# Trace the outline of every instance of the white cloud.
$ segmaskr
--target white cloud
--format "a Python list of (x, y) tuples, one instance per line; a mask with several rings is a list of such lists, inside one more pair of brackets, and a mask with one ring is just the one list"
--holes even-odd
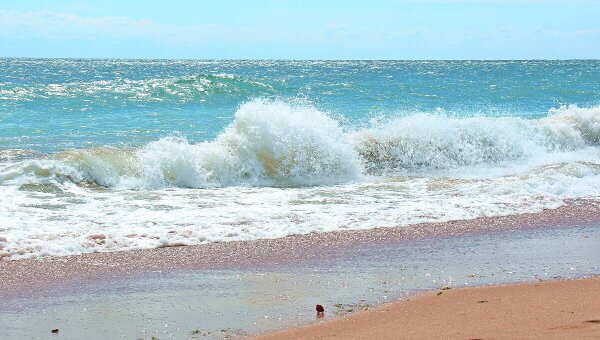
[(47, 11), (33, 12), (24, 12), (0, 10), (0, 36), (16, 38), (23, 37), (38, 37), (62, 40), (91, 40), (107, 38), (112, 39), (152, 39), (173, 41), (200, 40), (222, 35), (227, 30), (216, 24), (179, 26), (162, 24), (151, 20), (143, 19), (135, 19), (123, 16), (85, 17), (67, 13), (59, 13)]

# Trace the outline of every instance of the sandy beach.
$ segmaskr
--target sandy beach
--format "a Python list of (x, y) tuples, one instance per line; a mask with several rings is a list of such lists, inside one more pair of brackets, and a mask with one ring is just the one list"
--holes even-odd
[(256, 339), (458, 339), (589, 339), (600, 338), (600, 277), (565, 281), (561, 280), (512, 285), (442, 290), (421, 295), (398, 302), (389, 304), (342, 318), (259, 337)]
[[(600, 266), (598, 250), (600, 211), (597, 201), (572, 201), (560, 208), (539, 213), (368, 230), (309, 234), (269, 240), (216, 243), (200, 245), (19, 260), (0, 260), (0, 294), (5, 302), (0, 310), (0, 316), (4, 321), (0, 336), (44, 338), (49, 329), (60, 328), (62, 338), (94, 337), (102, 334), (117, 337), (162, 338), (166, 337), (193, 338), (202, 335), (212, 338), (251, 336), (287, 329), (296, 337), (328, 337), (336, 334), (357, 310), (370, 310), (355, 317), (376, 326), (382, 333), (352, 331), (355, 336), (376, 334), (383, 338), (393, 335), (388, 323), (394, 323), (398, 315), (412, 315), (404, 324), (420, 324), (408, 336), (443, 337), (444, 326), (448, 336), (487, 338), (513, 324), (508, 316), (517, 317), (514, 311), (524, 307), (525, 314), (556, 313), (556, 318), (533, 320), (531, 329), (581, 325), (572, 329), (554, 330), (551, 336), (575, 335), (593, 328), (596, 319), (598, 280), (552, 281), (595, 276)], [(318, 302), (326, 307), (326, 324), (295, 329), (315, 322), (314, 306)], [(573, 319), (561, 319), (555, 305), (576, 308)], [(509, 284), (521, 282), (537, 282), (533, 284), (470, 289), (465, 287)], [(479, 312), (494, 318), (483, 328), (479, 328)], [(524, 320), (517, 330), (529, 329)], [(543, 290), (537, 290), (539, 281), (550, 281), (542, 284)], [(428, 315), (441, 316), (423, 322)], [(447, 313), (462, 309), (467, 314)], [(454, 287), (436, 295), (445, 286)], [(339, 332), (341, 339), (351, 334)], [(516, 300), (524, 305), (511, 305)]]

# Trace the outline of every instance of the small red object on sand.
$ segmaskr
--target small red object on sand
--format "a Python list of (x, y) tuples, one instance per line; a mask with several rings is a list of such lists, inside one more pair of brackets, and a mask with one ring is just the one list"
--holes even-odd
[(319, 304), (317, 304), (316, 307), (317, 314), (316, 316), (318, 319), (323, 318), (324, 318), (324, 311), (325, 311), (323, 306)]

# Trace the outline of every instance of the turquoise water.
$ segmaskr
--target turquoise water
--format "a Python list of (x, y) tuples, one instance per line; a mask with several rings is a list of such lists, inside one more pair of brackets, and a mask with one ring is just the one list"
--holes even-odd
[(531, 212), (559, 207), (567, 199), (597, 198), (600, 186), (600, 61), (265, 61), (0, 59), (0, 257), (14, 258), (142, 248), (232, 240), (265, 238), (324, 231), (402, 226), (407, 224)]

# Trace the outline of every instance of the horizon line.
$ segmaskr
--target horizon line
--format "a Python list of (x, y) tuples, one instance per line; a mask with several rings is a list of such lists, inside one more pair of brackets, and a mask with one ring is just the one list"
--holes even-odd
[(140, 57), (37, 57), (15, 56), (0, 56), (0, 59), (40, 59), (38, 60), (61, 59), (88, 60), (148, 60), (175, 60), (218, 61), (600, 61), (600, 57), (596, 58), (517, 58), (513, 59), (507, 58), (492, 58), (470, 59), (452, 58), (444, 59), (440, 58), (428, 59), (392, 59), (388, 58), (380, 59), (363, 59), (359, 58), (341, 59), (330, 59), (308, 58), (304, 59), (286, 58), (162, 58)]

